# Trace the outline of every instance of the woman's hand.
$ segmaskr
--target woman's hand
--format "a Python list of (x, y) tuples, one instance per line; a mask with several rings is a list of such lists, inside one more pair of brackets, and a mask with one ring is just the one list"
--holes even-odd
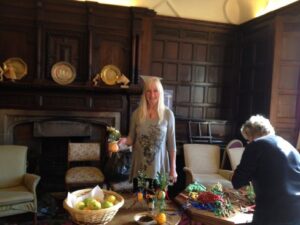
[(169, 176), (170, 182), (172, 183), (176, 183), (177, 182), (177, 178), (178, 176), (176, 170), (171, 170)]
[(127, 145), (127, 137), (123, 137), (119, 139), (118, 144), (119, 145)]

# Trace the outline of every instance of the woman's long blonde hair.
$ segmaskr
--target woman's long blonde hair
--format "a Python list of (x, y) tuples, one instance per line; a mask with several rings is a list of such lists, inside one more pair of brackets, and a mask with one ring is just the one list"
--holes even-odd
[(159, 92), (159, 98), (157, 108), (157, 112), (159, 120), (159, 123), (162, 122), (162, 121), (164, 117), (165, 106), (164, 101), (164, 92), (163, 87), (161, 83), (160, 78), (156, 77), (151, 77), (144, 79), (144, 86), (143, 91), (138, 109), (138, 114), (139, 122), (144, 122), (147, 117), (148, 111), (147, 106), (146, 93), (150, 86), (150, 85), (154, 84), (157, 88)]

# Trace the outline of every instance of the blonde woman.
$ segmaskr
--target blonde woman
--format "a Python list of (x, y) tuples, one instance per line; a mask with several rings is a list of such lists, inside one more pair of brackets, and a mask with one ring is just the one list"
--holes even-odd
[(137, 191), (137, 181), (138, 171), (143, 171), (147, 177), (153, 180), (157, 177), (157, 173), (167, 173), (174, 183), (177, 181), (176, 163), (176, 152), (175, 129), (175, 120), (173, 112), (164, 104), (164, 91), (159, 77), (144, 77), (144, 84), (143, 93), (141, 97), (139, 106), (133, 113), (131, 118), (129, 134), (127, 138), (123, 138), (118, 142), (121, 144), (133, 145), (133, 154), (130, 178), (134, 183), (134, 191)]
[(292, 145), (282, 138), (276, 135), (273, 127), (268, 119), (260, 115), (255, 115), (245, 122), (241, 129), (241, 133), (248, 142), (244, 152), (240, 163), (234, 172), (232, 183), (235, 189), (241, 188), (252, 182), (256, 196), (256, 205), (252, 225), (300, 225), (300, 154)]

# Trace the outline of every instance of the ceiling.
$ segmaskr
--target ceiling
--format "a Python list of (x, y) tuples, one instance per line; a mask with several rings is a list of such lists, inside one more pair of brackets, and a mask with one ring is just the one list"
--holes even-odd
[[(145, 7), (153, 10), (159, 15), (192, 19), (232, 24), (240, 24), (279, 8), (300, 0), (88, 0), (91, 1), (96, 1), (100, 3), (127, 6), (132, 6)], [(87, 1), (85, 0), (77, 0), (80, 1)]]

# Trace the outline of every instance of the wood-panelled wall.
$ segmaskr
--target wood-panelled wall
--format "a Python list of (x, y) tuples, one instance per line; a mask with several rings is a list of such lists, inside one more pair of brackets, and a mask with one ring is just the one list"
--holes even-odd
[(240, 80), (238, 100), (238, 119), (237, 123), (238, 127), (250, 115), (259, 113), (269, 117), (278, 134), (288, 140), (295, 146), (297, 142), (300, 124), (300, 100), (299, 95), (300, 83), (300, 19), (299, 15), (300, 7), (299, 1), (289, 6), (265, 16), (249, 22), (240, 26), (241, 53)]
[(277, 130), (280, 135), (290, 140), (293, 144), (297, 143), (298, 134), (300, 126), (300, 48), (300, 16), (297, 14), (293, 16), (288, 15), (278, 17), (276, 21), (276, 28), (277, 30), (275, 38), (275, 49), (273, 71), (272, 93), (270, 113), (271, 119)]

